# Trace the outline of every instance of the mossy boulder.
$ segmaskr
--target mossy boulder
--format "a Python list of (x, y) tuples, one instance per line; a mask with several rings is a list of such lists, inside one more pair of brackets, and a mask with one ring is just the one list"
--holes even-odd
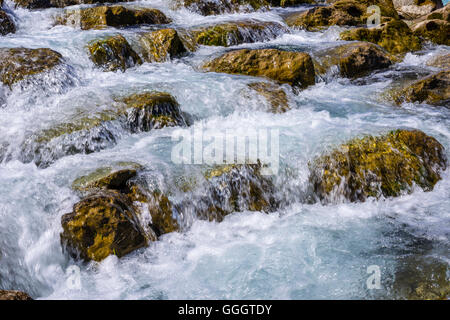
[(227, 22), (213, 25), (194, 28), (189, 31), (195, 43), (200, 45), (215, 46), (222, 46), (227, 47), (245, 43), (250, 43), (266, 41), (275, 38), (283, 33), (288, 32), (287, 28), (280, 24), (275, 22), (268, 22), (252, 20), (242, 20), (244, 21)]
[(104, 39), (95, 41), (88, 45), (88, 49), (90, 54), (90, 57), (94, 64), (100, 67), (105, 71), (114, 71), (119, 70), (124, 71), (129, 68), (143, 63), (141, 59), (138, 55), (131, 47), (127, 40), (121, 35), (117, 35)]
[(327, 49), (317, 53), (315, 57), (316, 63), (316, 70), (324, 75), (332, 66), (338, 66), (341, 77), (354, 78), (361, 77), (367, 75), (376, 70), (387, 68), (393, 63), (389, 54), (382, 48), (374, 44), (367, 42), (357, 42), (343, 45), (331, 49)]
[(414, 255), (401, 258), (397, 260), (397, 269), (395, 275), (393, 286), (393, 290), (396, 299), (421, 300), (448, 300), (450, 297), (450, 272), (448, 262), (432, 257), (416, 256)]
[(33, 300), (27, 293), (19, 291), (7, 290), (0, 290), (0, 301), (28, 301)]
[(0, 80), (6, 85), (10, 87), (14, 84), (28, 77), (51, 70), (53, 68), (63, 63), (62, 56), (57, 52), (47, 48), (32, 49), (22, 48), (0, 48)]
[(161, 92), (148, 92), (150, 93), (136, 94), (132, 95), (120, 100), (125, 106), (125, 115), (128, 128), (132, 132), (136, 132), (149, 131), (153, 129), (160, 129), (164, 127), (182, 126), (186, 126), (187, 124), (182, 114), (178, 103), (174, 97), (167, 93)]
[(432, 20), (427, 20), (419, 23), (413, 26), (413, 31), (415, 35), (427, 40), (431, 41), (437, 44), (445, 45), (450, 46), (450, 22), (443, 20), (434, 19)]
[(253, 11), (261, 9), (268, 8), (269, 2), (266, 0), (176, 0), (175, 8), (185, 7), (189, 10), (205, 16), (210, 15), (216, 15), (226, 13), (232, 13), (242, 11)]
[(420, 38), (412, 32), (406, 23), (400, 20), (392, 20), (374, 28), (367, 28), (363, 27), (341, 32), (341, 39), (351, 41), (351, 40), (366, 41), (377, 44), (385, 49), (392, 54), (400, 54), (408, 52), (420, 50), (422, 47), (422, 42)]
[(315, 7), (303, 12), (296, 12), (289, 15), (285, 19), (287, 24), (292, 27), (299, 27), (310, 31), (314, 31), (334, 25), (345, 26), (357, 26), (366, 24), (368, 18), (371, 14), (367, 12), (367, 8), (372, 5), (378, 5), (381, 10), (382, 19), (391, 18), (398, 19), (398, 15), (391, 0), (340, 0), (333, 3), (332, 5), (323, 7)]
[(86, 261), (100, 261), (111, 255), (115, 255), (121, 257), (135, 250), (146, 246), (148, 241), (153, 239), (148, 239), (143, 229), (140, 224), (137, 214), (137, 210), (130, 199), (126, 196), (118, 192), (110, 191), (102, 191), (86, 198), (74, 205), (72, 213), (63, 215), (61, 220), (63, 229), (61, 236), (61, 242), (64, 249), (74, 258), (80, 258)]
[(0, 35), (4, 36), (10, 33), (14, 33), (16, 30), (14, 23), (7, 13), (3, 10), (1, 9), (1, 5), (0, 8)]
[(288, 97), (286, 93), (282, 88), (275, 84), (266, 82), (253, 82), (248, 85), (249, 88), (264, 97), (270, 105), (270, 112), (275, 113), (283, 113), (290, 110), (289, 101)]
[(208, 71), (244, 75), (265, 77), (276, 81), (280, 83), (287, 83), (294, 86), (304, 88), (315, 83), (315, 72), (313, 62), (309, 54), (300, 52), (291, 52), (274, 49), (257, 49), (255, 50), (243, 49), (229, 52), (205, 64), (203, 68)]
[(406, 87), (398, 91), (395, 91), (392, 95), (396, 103), (399, 104), (406, 102), (410, 102), (425, 103), (433, 105), (450, 107), (450, 70), (448, 69), (414, 82)]
[(67, 10), (63, 16), (58, 18), (57, 22), (70, 26), (79, 27), (84, 30), (91, 29), (102, 29), (108, 26), (115, 27), (124, 27), (145, 24), (165, 24), (170, 23), (170, 19), (165, 16), (160, 10), (148, 8), (135, 9), (131, 9), (116, 5), (117, 6), (101, 6), (78, 9), (71, 10)]
[(350, 202), (364, 201), (369, 197), (396, 197), (406, 193), (412, 192), (414, 184), (420, 187), (425, 191), (431, 191), (436, 183), (441, 179), (440, 173), (448, 167), (444, 147), (435, 139), (418, 130), (396, 130), (385, 135), (376, 137), (370, 136), (354, 139), (342, 145), (328, 154), (317, 158), (310, 164), (311, 174), (309, 179), (314, 193), (322, 203), (341, 201), (343, 198)]
[(145, 60), (151, 62), (164, 62), (174, 58), (180, 57), (188, 52), (184, 44), (177, 31), (173, 29), (163, 29), (144, 34), (140, 38), (140, 42)]

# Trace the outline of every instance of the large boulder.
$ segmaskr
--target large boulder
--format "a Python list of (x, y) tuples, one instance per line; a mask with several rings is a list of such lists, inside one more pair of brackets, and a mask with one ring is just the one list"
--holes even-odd
[(401, 18), (411, 20), (430, 13), (435, 10), (443, 7), (443, 4), (441, 0), (393, 0), (394, 5)]
[(144, 34), (140, 38), (140, 43), (142, 47), (143, 55), (145, 60), (151, 62), (164, 62), (174, 58), (180, 57), (188, 52), (184, 44), (177, 31), (173, 29), (163, 29)]
[(176, 100), (169, 94), (162, 92), (148, 92), (150, 93), (137, 94), (117, 99), (110, 109), (87, 116), (82, 114), (67, 122), (58, 124), (29, 136), (21, 146), (20, 160), (25, 163), (34, 162), (39, 168), (46, 168), (57, 160), (65, 156), (77, 154), (90, 154), (114, 146), (124, 132), (145, 132), (155, 129), (173, 126), (183, 126), (187, 124)]
[(435, 139), (418, 130), (396, 130), (385, 135), (376, 137), (370, 136), (351, 140), (337, 148), (330, 153), (315, 159), (310, 166), (311, 171), (310, 180), (314, 194), (322, 202), (336, 202), (345, 199), (352, 202), (359, 201), (364, 201), (369, 197), (396, 197), (413, 190), (414, 184), (420, 187), (425, 191), (431, 191), (436, 183), (441, 179), (440, 173), (448, 167), (444, 147)]
[(406, 102), (410, 102), (425, 103), (433, 105), (450, 107), (450, 70), (448, 69), (426, 77), (410, 84), (400, 90), (395, 90), (391, 94), (397, 104), (400, 104)]
[(191, 11), (198, 13), (202, 15), (216, 15), (226, 13), (230, 13), (242, 11), (253, 11), (266, 8), (268, 7), (269, 3), (267, 0), (176, 0), (175, 8), (184, 7)]
[(10, 33), (14, 33), (16, 30), (14, 23), (7, 13), (3, 10), (1, 9), (1, 5), (0, 8), (0, 35), (5, 35)]
[(48, 71), (57, 66), (63, 63), (62, 57), (59, 53), (47, 48), (32, 49), (22, 48), (0, 48), (0, 81), (4, 84), (10, 87), (16, 83), (34, 75)]
[(335, 2), (331, 6), (319, 7), (315, 7), (303, 12), (296, 12), (289, 15), (285, 19), (287, 24), (292, 27), (299, 27), (308, 30), (313, 31), (334, 25), (345, 26), (356, 26), (366, 24), (368, 18), (371, 14), (367, 12), (367, 8), (372, 5), (378, 5), (381, 10), (382, 19), (391, 18), (398, 19), (398, 15), (393, 5), (391, 0), (361, 0), (357, 1), (353, 0), (340, 0)]
[(418, 36), (426, 40), (442, 45), (450, 46), (450, 4), (448, 4), (443, 8), (435, 11), (430, 14), (424, 19), (419, 19), (413, 22), (411, 28), (416, 36)]
[(364, 76), (376, 70), (387, 68), (393, 63), (388, 53), (382, 48), (374, 44), (366, 42), (357, 42), (339, 46), (331, 49), (327, 49), (320, 52), (316, 53), (316, 70), (324, 75), (332, 66), (338, 66), (341, 77), (355, 78)]
[(274, 80), (281, 83), (287, 83), (294, 86), (304, 88), (315, 83), (315, 72), (313, 62), (309, 54), (300, 52), (291, 52), (274, 49), (257, 49), (255, 50), (243, 49), (229, 52), (205, 64), (203, 68), (208, 71), (264, 77)]
[(27, 293), (19, 291), (7, 290), (0, 290), (0, 301), (28, 301), (33, 300)]
[(121, 257), (139, 248), (146, 246), (148, 241), (153, 239), (149, 239), (144, 230), (141, 226), (137, 214), (137, 210), (130, 199), (121, 193), (113, 191), (104, 191), (97, 193), (82, 200), (73, 206), (73, 212), (63, 215), (61, 219), (63, 230), (61, 234), (61, 240), (63, 248), (74, 258), (80, 258), (86, 261), (92, 260), (96, 261), (100, 261), (111, 255), (115, 255)]
[(384, 23), (377, 27), (373, 28), (367, 28), (363, 27), (341, 32), (341, 39), (352, 41), (350, 40), (366, 41), (378, 44), (392, 54), (399, 54), (422, 49), (422, 42), (420, 38), (412, 32), (406, 23), (400, 20), (391, 20), (391, 21)]
[(129, 68), (143, 63), (141, 59), (138, 55), (131, 47), (127, 40), (121, 35), (117, 35), (104, 39), (95, 41), (88, 45), (88, 49), (90, 54), (90, 57), (94, 64), (106, 71), (114, 71), (119, 70), (124, 71)]
[(101, 6), (67, 10), (64, 15), (56, 19), (59, 23), (75, 27), (79, 27), (84, 30), (91, 29), (101, 29), (108, 26), (115, 27), (124, 27), (145, 24), (166, 24), (170, 22), (170, 19), (165, 16), (160, 10), (148, 8), (132, 9), (117, 5), (115, 6)]
[(226, 22), (212, 25), (199, 27), (189, 30), (189, 34), (193, 37), (193, 42), (200, 45), (215, 46), (222, 46), (226, 47), (246, 43), (262, 42), (273, 39), (289, 31), (287, 28), (280, 24), (275, 22), (268, 22), (252, 20), (244, 20), (242, 21)]

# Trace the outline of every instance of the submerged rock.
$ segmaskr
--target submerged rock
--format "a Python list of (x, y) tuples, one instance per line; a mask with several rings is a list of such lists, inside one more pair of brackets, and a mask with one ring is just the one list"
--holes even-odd
[(64, 16), (60, 17), (58, 20), (59, 23), (80, 28), (84, 30), (91, 29), (101, 29), (108, 26), (115, 27), (124, 27), (145, 24), (165, 24), (170, 23), (170, 19), (165, 16), (162, 12), (156, 9), (147, 8), (135, 9), (131, 9), (115, 5), (117, 6), (101, 6), (71, 10), (67, 10)]
[(115, 255), (121, 257), (135, 250), (146, 246), (148, 239), (144, 231), (140, 225), (136, 210), (133, 204), (128, 197), (117, 192), (111, 191), (103, 191), (82, 200), (74, 206), (72, 213), (63, 215), (61, 220), (63, 229), (61, 236), (61, 242), (64, 249), (74, 258), (80, 258), (87, 261), (91, 260), (100, 261), (111, 255)]
[(175, 99), (169, 94), (162, 92), (149, 92), (151, 93), (136, 94), (120, 99), (107, 111), (88, 116), (77, 118), (70, 122), (59, 124), (53, 127), (34, 134), (26, 139), (22, 146), (20, 160), (25, 163), (34, 162), (39, 168), (46, 168), (57, 160), (65, 156), (77, 154), (89, 154), (114, 146), (124, 132), (137, 133), (170, 126), (183, 126), (187, 124)]
[(313, 31), (334, 25), (345, 26), (356, 26), (366, 24), (368, 18), (371, 14), (367, 14), (367, 8), (372, 5), (378, 5), (381, 10), (382, 19), (389, 18), (398, 19), (398, 15), (391, 0), (340, 0), (334, 2), (331, 6), (321, 7), (315, 7), (304, 12), (298, 12), (288, 15), (286, 19), (285, 18), (287, 24), (292, 27), (299, 27), (311, 31)]
[(425, 191), (431, 191), (436, 183), (441, 179), (440, 173), (447, 168), (447, 160), (445, 154), (444, 147), (435, 139), (418, 130), (396, 130), (382, 136), (376, 137), (369, 136), (359, 139), (354, 139), (342, 145), (330, 153), (315, 159), (310, 166), (311, 171), (310, 180), (315, 195), (323, 202), (334, 202), (344, 199), (352, 202), (359, 201), (364, 201), (369, 197), (397, 197), (404, 193), (411, 193), (414, 185), (418, 185)]
[(450, 70), (448, 69), (437, 73), (417, 81), (400, 90), (395, 91), (391, 94), (397, 104), (400, 104), (404, 102), (412, 102), (425, 103), (433, 105), (444, 106), (450, 107)]
[(445, 53), (447, 54), (442, 54), (435, 57), (427, 61), (427, 65), (445, 70), (450, 69), (450, 53)]
[(1, 9), (1, 5), (0, 8), (0, 35), (6, 35), (10, 33), (14, 33), (16, 30), (14, 23), (7, 13), (3, 10)]
[(282, 51), (275, 49), (259, 49), (255, 50), (243, 49), (226, 53), (220, 57), (213, 60), (204, 65), (203, 68), (209, 71), (236, 74), (265, 77), (280, 82), (304, 88), (315, 83), (315, 72), (313, 63), (311, 58), (307, 53)]
[(18, 48), (0, 48), (0, 80), (7, 86), (12, 87), (12, 85), (29, 77), (49, 70), (63, 63), (62, 57), (58, 52), (45, 48), (36, 49)]
[(119, 70), (124, 71), (128, 68), (133, 67), (136, 65), (142, 64), (142, 60), (122, 35), (118, 35), (101, 40), (98, 40), (90, 44), (88, 47), (91, 59), (94, 63), (105, 71), (114, 71)]
[(225, 216), (233, 212), (250, 211), (256, 211), (271, 212), (276, 210), (278, 204), (274, 197), (275, 193), (275, 188), (270, 178), (266, 177), (261, 174), (261, 164), (253, 165), (232, 165), (218, 166), (206, 173), (206, 190), (201, 197), (192, 196), (191, 199), (185, 201), (184, 205), (189, 207), (189, 203), (195, 207), (194, 211), (199, 218), (211, 221), (222, 221)]
[(450, 297), (450, 280), (448, 263), (433, 257), (409, 256), (397, 260), (398, 267), (395, 276), (393, 287), (393, 291), (397, 299), (420, 300), (448, 300)]
[(268, 7), (269, 3), (267, 0), (176, 0), (175, 8), (184, 7), (194, 12), (198, 13), (202, 15), (216, 15), (226, 13), (232, 13), (242, 11), (253, 11), (266, 8)]
[(372, 28), (359, 28), (341, 32), (341, 39), (346, 40), (368, 41), (379, 45), (392, 54), (397, 54), (420, 50), (422, 47), (422, 42), (420, 38), (412, 32), (406, 23), (400, 20), (392, 20), (383, 24), (378, 27)]
[(142, 46), (143, 50), (143, 54), (146, 61), (153, 62), (164, 62), (181, 56), (188, 52), (176, 30), (172, 29), (163, 29), (141, 35), (140, 42)]
[(288, 97), (286, 93), (283, 89), (276, 85), (271, 83), (263, 82), (255, 82), (248, 85), (249, 88), (255, 91), (266, 99), (271, 106), (270, 112), (275, 113), (283, 113), (290, 110), (289, 101)]
[(354, 78), (365, 76), (376, 70), (387, 68), (393, 63), (388, 53), (380, 47), (374, 44), (366, 42), (357, 42), (339, 46), (335, 48), (325, 50), (316, 54), (316, 70), (323, 74), (329, 70), (333, 66), (338, 66), (341, 77)]
[(238, 21), (221, 23), (210, 26), (199, 27), (188, 30), (196, 44), (211, 46), (223, 46), (225, 47), (232, 46), (244, 43), (249, 43), (265, 41), (273, 39), (289, 31), (281, 24), (274, 22), (267, 22), (252, 20), (245, 20), (243, 21)]
[(0, 301), (26, 301), (33, 300), (27, 293), (19, 291), (5, 290), (0, 290)]

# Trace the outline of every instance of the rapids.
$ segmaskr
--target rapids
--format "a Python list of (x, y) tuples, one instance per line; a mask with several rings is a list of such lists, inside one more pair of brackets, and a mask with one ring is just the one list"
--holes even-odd
[[(50, 48), (64, 55), (66, 69), (34, 82), (27, 88), (15, 87), (12, 91), (0, 86), (0, 149), (7, 149), (0, 165), (0, 289), (22, 290), (39, 299), (354, 299), (395, 298), (393, 286), (396, 275), (404, 269), (406, 259), (437, 259), (449, 267), (450, 261), (450, 171), (446, 171), (431, 193), (417, 188), (412, 194), (393, 199), (370, 200), (364, 203), (309, 204), (305, 196), (308, 179), (308, 161), (337, 144), (362, 134), (377, 134), (398, 128), (418, 128), (442, 142), (450, 159), (450, 109), (416, 104), (405, 104), (400, 108), (381, 100), (380, 95), (395, 79), (412, 74), (428, 74), (435, 70), (425, 62), (450, 47), (430, 45), (420, 52), (408, 53), (404, 61), (386, 70), (352, 82), (331, 73), (299, 94), (287, 88), (291, 110), (282, 114), (267, 113), (268, 104), (255, 95), (242, 95), (252, 77), (200, 72), (197, 67), (204, 61), (230, 49), (204, 46), (191, 55), (171, 62), (141, 65), (122, 72), (102, 72), (89, 60), (85, 46), (89, 41), (105, 35), (123, 34), (133, 45), (139, 28), (88, 30), (53, 25), (53, 18), (64, 9), (30, 10), (15, 8), (10, 0), (5, 1), (17, 27), (17, 32), (0, 38), (0, 47)], [(193, 126), (220, 132), (229, 129), (239, 133), (249, 127), (280, 129), (280, 170), (275, 179), (277, 198), (283, 205), (281, 210), (268, 214), (257, 212), (235, 212), (220, 223), (189, 219), (184, 231), (164, 235), (161, 239), (120, 259), (112, 255), (102, 262), (85, 264), (67, 258), (62, 252), (59, 235), (62, 230), (60, 219), (79, 199), (70, 184), (79, 176), (112, 163), (122, 161), (137, 162), (146, 166), (148, 182), (178, 199), (183, 195), (174, 182), (181, 175), (197, 177), (201, 175), (198, 166), (178, 166), (170, 162), (173, 127), (132, 135), (113, 123), (107, 129), (114, 134), (114, 142), (95, 153), (57, 157), (47, 168), (38, 168), (34, 162), (24, 161), (24, 142), (32, 134), (71, 119), (76, 115), (92, 115), (108, 106), (116, 95), (136, 92), (145, 89), (167, 91), (177, 99), (183, 112), (191, 114), (195, 120)], [(286, 27), (286, 33), (272, 32), (276, 37), (231, 48), (277, 48), (310, 52), (337, 45), (340, 28), (334, 27), (315, 33), (288, 28), (281, 17), (285, 13), (306, 8), (275, 9), (269, 12), (243, 13), (204, 17), (183, 9), (174, 12), (165, 0), (148, 0), (122, 4), (126, 6), (142, 6), (160, 9), (173, 20), (171, 27), (183, 28), (224, 21), (248, 19), (277, 22)], [(381, 289), (369, 290), (366, 285), (370, 264), (381, 268)], [(74, 289), (69, 284), (68, 267), (76, 265), (81, 269), (81, 288)]]

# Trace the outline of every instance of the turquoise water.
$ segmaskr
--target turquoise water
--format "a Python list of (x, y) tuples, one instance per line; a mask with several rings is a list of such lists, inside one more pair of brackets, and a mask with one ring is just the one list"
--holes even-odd
[[(309, 161), (329, 148), (358, 135), (382, 133), (395, 128), (415, 128), (435, 137), (443, 144), (450, 157), (450, 110), (423, 105), (406, 104), (400, 108), (380, 99), (380, 95), (395, 79), (411, 74), (426, 74), (436, 70), (426, 65), (427, 60), (450, 49), (444, 46), (430, 46), (426, 50), (406, 56), (405, 60), (389, 69), (355, 82), (333, 76), (297, 94), (287, 88), (292, 109), (284, 114), (267, 113), (268, 103), (255, 96), (241, 94), (254, 78), (200, 72), (198, 66), (203, 62), (229, 49), (207, 46), (185, 58), (161, 64), (144, 64), (121, 73), (105, 73), (96, 69), (89, 59), (85, 47), (86, 43), (103, 35), (122, 33), (132, 44), (136, 37), (137, 28), (82, 31), (70, 27), (53, 25), (53, 18), (61, 9), (33, 11), (13, 8), (11, 1), (6, 3), (14, 13), (18, 28), (18, 33), (0, 38), (0, 47), (49, 47), (61, 53), (71, 69), (62, 76), (54, 75), (47, 87), (37, 86), (24, 91), (0, 88), (0, 100), (5, 102), (0, 111), (0, 136), (8, 145), (13, 158), (0, 164), (0, 289), (23, 290), (40, 299), (310, 299), (335, 299), (394, 298), (392, 285), (397, 274), (409, 267), (408, 259), (428, 260), (435, 259), (448, 266), (450, 260), (450, 175), (448, 169), (431, 193), (416, 189), (411, 195), (362, 203), (344, 203), (326, 206), (306, 203), (302, 196), (307, 188)], [(112, 103), (114, 95), (134, 93), (141, 90), (164, 90), (176, 97), (182, 110), (196, 116), (195, 126), (202, 126), (218, 132), (227, 129), (239, 132), (247, 127), (280, 129), (280, 157), (283, 168), (275, 179), (279, 198), (288, 204), (282, 209), (269, 215), (259, 212), (235, 212), (220, 223), (192, 220), (185, 232), (168, 234), (160, 240), (121, 259), (112, 256), (100, 263), (82, 264), (63, 255), (59, 239), (61, 216), (70, 211), (79, 198), (70, 187), (73, 180), (88, 172), (118, 161), (137, 161), (149, 168), (148, 182), (163, 190), (171, 190), (176, 177), (198, 175), (198, 168), (177, 166), (170, 162), (172, 128), (137, 134), (129, 134), (116, 129), (120, 138), (115, 146), (96, 153), (63, 157), (44, 170), (21, 162), (17, 155), (24, 138), (38, 131), (69, 120), (81, 112), (92, 114)], [(313, 53), (318, 50), (340, 44), (338, 38), (341, 28), (333, 28), (315, 33), (291, 29), (273, 40), (233, 48), (255, 48), (276, 47)], [(174, 11), (164, 0), (149, 0), (125, 5), (139, 5), (158, 8), (173, 19), (172, 27), (186, 27), (225, 20), (256, 19), (284, 23), (280, 15), (292, 9), (258, 13), (203, 17), (184, 10)], [(369, 290), (366, 285), (369, 265), (380, 266), (382, 289)], [(75, 264), (81, 268), (81, 290), (68, 287), (68, 267)]]

